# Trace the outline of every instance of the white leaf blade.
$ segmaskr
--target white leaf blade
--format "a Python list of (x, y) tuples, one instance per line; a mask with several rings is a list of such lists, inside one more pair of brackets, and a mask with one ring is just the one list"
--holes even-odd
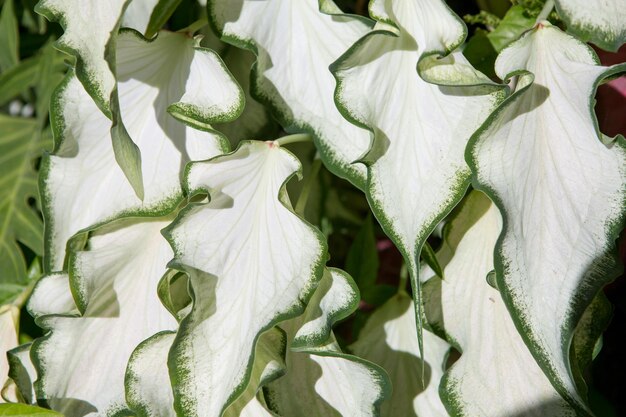
[(280, 320), (298, 314), (319, 279), (325, 259), (326, 245), (321, 233), (297, 217), (280, 198), (285, 182), (300, 170), (299, 160), (274, 142), (242, 142), (235, 152), (203, 162), (192, 164), (186, 176), (188, 193), (209, 192), (211, 199), (209, 203), (188, 207), (166, 234), (175, 250), (177, 262), (189, 273), (194, 295), (193, 309), (182, 322), (170, 355), (171, 377), (178, 390), (175, 394), (176, 407), (186, 414), (217, 416), (245, 389), (250, 373), (254, 343), (260, 333)]
[[(8, 305), (0, 307), (0, 353), (2, 353), (0, 357), (0, 389), (2, 389), (9, 375), (9, 363), (5, 353), (18, 345), (17, 332), (17, 319), (19, 312), (15, 307)], [(0, 402), (4, 402), (1, 397)]]
[(493, 251), (502, 227), (502, 220), (497, 208), (485, 195), (474, 191), (461, 204), (460, 208), (446, 226), (442, 248), (436, 254), (444, 266), (445, 281), (433, 276), (424, 286), (426, 314), (430, 323), (459, 348), (463, 354), (447, 372), (442, 382), (442, 397), (452, 415), (467, 416), (483, 415), (494, 416), (520, 415), (529, 416), (575, 416), (575, 412), (557, 392), (534, 359), (515, 327), (499, 292), (487, 283), (486, 276), (493, 268)]
[(377, 416), (382, 401), (389, 396), (389, 382), (384, 372), (376, 366), (355, 356), (344, 354), (339, 347), (331, 330), (333, 323), (353, 312), (357, 308), (358, 291), (351, 277), (343, 271), (333, 268), (326, 270), (304, 313), (298, 317), (281, 324), (291, 341), (286, 360), (287, 375), (269, 384), (265, 390), (269, 407), (278, 414), (284, 417), (305, 415), (322, 417), (329, 416)]
[(350, 276), (345, 272), (336, 268), (326, 268), (317, 288), (313, 296), (309, 302), (309, 306), (298, 320), (302, 322), (291, 342), (290, 348), (294, 350), (310, 348), (325, 345), (329, 338), (334, 324), (352, 313), (357, 307), (360, 298), (358, 288)]
[[(90, 238), (90, 250), (72, 254), (70, 265), (70, 284), (82, 314), (58, 314), (38, 317), (39, 323), (51, 332), (34, 342), (33, 353), (39, 376), (35, 386), (39, 398), (44, 398), (50, 406), (68, 416), (74, 416), (92, 413), (99, 415), (112, 415), (126, 408), (124, 393), (124, 376), (127, 362), (134, 348), (143, 340), (159, 331), (176, 328), (176, 321), (163, 306), (157, 296), (157, 285), (173, 255), (171, 248), (159, 232), (172, 219), (166, 218), (134, 223), (121, 221), (115, 226), (100, 229)], [(36, 303), (28, 307), (34, 312)], [(37, 291), (43, 290), (47, 286), (40, 286)], [(37, 298), (47, 297), (44, 293)]]
[(172, 332), (160, 332), (139, 344), (130, 357), (125, 376), (125, 384), (126, 400), (130, 409), (139, 417), (175, 417), (174, 400), (168, 372), (167, 362), (168, 354), (176, 334)]
[[(210, 120), (234, 117), (241, 106), (241, 91), (225, 69), (218, 56), (207, 50), (194, 47), (194, 41), (181, 34), (163, 33), (149, 43), (133, 32), (123, 31), (117, 39), (117, 51), (120, 107), (126, 127), (141, 151), (145, 193), (143, 201), (138, 198), (116, 162), (110, 138), (111, 122), (100, 112), (75, 77), (69, 76), (58, 91), (52, 105), (56, 144), (55, 153), (44, 159), (42, 168), (43, 174), (44, 214), (46, 218), (46, 258), (48, 270), (57, 271), (63, 269), (66, 242), (78, 232), (98, 225), (120, 216), (137, 215), (162, 215), (172, 210), (182, 196), (180, 181), (182, 167), (189, 160), (204, 159), (221, 153), (228, 147), (224, 139), (210, 128)], [(191, 124), (202, 123), (204, 131), (198, 131), (174, 120), (165, 110), (174, 103), (180, 108), (177, 114)], [(187, 88), (199, 89), (189, 96)], [(177, 65), (168, 65), (169, 59), (174, 59)], [(199, 81), (209, 73), (208, 81)]]
[(590, 41), (602, 48), (611, 51), (617, 51), (626, 41), (626, 6), (622, 0), (594, 1), (568, 0), (555, 0), (555, 5), (560, 17), (565, 21), (568, 30), (577, 36), (581, 41)]
[(513, 73), (521, 73), (516, 91), (477, 132), (468, 149), (468, 161), (475, 173), (477, 186), (489, 194), (503, 212), (506, 226), (496, 252), (497, 280), (505, 301), (531, 351), (559, 392), (582, 414), (589, 412), (577, 391), (569, 361), (569, 344), (578, 320), (598, 289), (615, 274), (616, 262), (611, 252), (617, 231), (624, 218), (623, 209), (626, 198), (626, 146), (620, 137), (609, 147), (600, 141), (590, 103), (599, 79), (625, 69), (598, 67), (595, 55), (588, 47), (543, 21), (537, 27), (502, 51), (496, 62), (496, 71), (503, 80)]
[(72, 295), (68, 273), (55, 273), (42, 277), (37, 283), (28, 301), (28, 309), (30, 314), (36, 319), (44, 315), (65, 314), (78, 314), (78, 308)]
[[(9, 376), (11, 380), (11, 384), (9, 387), (9, 392), (2, 391), (2, 397), (13, 403), (20, 402), (24, 402), (27, 404), (35, 404), (36, 400), (33, 384), (37, 377), (36, 370), (30, 357), (30, 353), (32, 344), (28, 343), (17, 347), (7, 352), (7, 356), (9, 363)], [(5, 398), (7, 394), (10, 395), (10, 398)]]
[(297, 2), (287, 0), (255, 1), (247, 0), (239, 4), (224, 0), (217, 0), (209, 3), (209, 14), (221, 34), (223, 40), (251, 50), (258, 54), (252, 86), (252, 90), (259, 100), (270, 106), (287, 132), (306, 131), (313, 134), (322, 158), (330, 170), (340, 176), (347, 178), (358, 186), (362, 186), (365, 180), (365, 168), (351, 163), (360, 158), (367, 149), (371, 138), (368, 132), (345, 121), (333, 102), (334, 79), (327, 67), (369, 30), (369, 26), (361, 19), (340, 14), (340, 10), (330, 1), (305, 0)]
[(110, 115), (110, 108), (109, 101), (115, 86), (115, 77), (111, 70), (107, 61), (107, 49), (113, 33), (117, 31), (118, 22), (129, 0), (113, 0), (105, 3), (91, 0), (82, 1), (78, 3), (71, 0), (40, 0), (36, 7), (37, 12), (45, 16), (50, 20), (58, 22), (64, 27), (64, 33), (57, 42), (57, 47), (67, 53), (76, 56), (78, 60), (77, 69), (78, 76), (84, 84), (89, 93), (103, 110)]
[[(126, 373), (126, 398), (132, 411), (140, 417), (175, 417), (174, 398), (168, 372), (167, 357), (175, 338), (175, 332), (161, 332), (141, 343), (135, 350), (130, 358)], [(284, 373), (284, 357), (286, 345), (284, 333), (274, 327), (260, 336), (255, 349), (255, 360), (249, 384), (241, 396), (225, 410), (223, 417), (249, 416), (251, 417), (272, 416), (257, 397), (257, 392), (264, 385)]]
[(355, 356), (342, 353), (335, 341), (332, 332), (329, 344), (323, 348), (293, 351), (287, 351), (287, 374), (269, 385), (266, 390), (266, 399), (270, 408), (278, 414), (285, 417), (294, 417), (304, 415), (315, 417), (336, 416), (350, 417), (379, 415), (380, 404), (389, 396), (389, 382), (384, 372), (376, 366)]
[(159, 0), (132, 0), (126, 9), (122, 18), (120, 27), (132, 28), (145, 35), (148, 24), (152, 13)]
[[(369, 6), (375, 18), (380, 19), (373, 31), (362, 39), (330, 67), (337, 79), (336, 102), (345, 115), (356, 124), (366, 126), (374, 133), (374, 141), (366, 159), (368, 166), (367, 196), (373, 211), (387, 235), (391, 237), (403, 255), (411, 275), (418, 311), (420, 294), (418, 273), (421, 248), (429, 234), (461, 198), (469, 183), (470, 171), (464, 160), (464, 152), (468, 140), (501, 98), (501, 92), (492, 85), (487, 87), (484, 77), (478, 77), (460, 53), (453, 54), (453, 59), (446, 57), (436, 69), (423, 71), (441, 86), (426, 82), (416, 72), (416, 67), (434, 54), (447, 53), (459, 46), (465, 35), (464, 26), (441, 0), (420, 1), (398, 0), (390, 2), (376, 1)], [(417, 314), (418, 324), (422, 315)]]
[[(423, 332), (425, 354), (429, 358), (425, 361), (421, 359), (417, 337), (417, 330), (412, 300), (408, 294), (400, 292), (373, 313), (361, 331), (358, 339), (350, 347), (352, 352), (362, 358), (377, 364), (387, 371), (393, 387), (391, 398), (381, 405), (381, 416), (440, 416), (444, 417), (448, 415), (439, 396), (439, 385), (443, 375), (444, 365), (450, 345), (428, 330)], [(422, 370), (424, 375), (425, 386), (421, 382)]]

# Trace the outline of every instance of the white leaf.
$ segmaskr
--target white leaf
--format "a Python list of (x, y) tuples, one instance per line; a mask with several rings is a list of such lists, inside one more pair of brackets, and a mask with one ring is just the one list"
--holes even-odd
[(590, 41), (604, 49), (612, 51), (617, 51), (621, 45), (626, 42), (626, 3), (622, 0), (594, 0), (590, 1), (578, 0), (555, 0), (555, 5), (560, 16), (566, 24), (568, 30), (584, 41)]
[(162, 215), (172, 210), (182, 196), (180, 181), (183, 166), (187, 161), (208, 158), (224, 152), (227, 144), (216, 132), (195, 130), (173, 119), (168, 111), (186, 122), (210, 131), (209, 121), (227, 120), (237, 115), (242, 103), (242, 93), (216, 54), (208, 50), (194, 47), (194, 41), (183, 34), (164, 32), (149, 43), (132, 32), (125, 31), (117, 39), (117, 66), (121, 112), (128, 131), (141, 151), (145, 194), (143, 201), (138, 198), (116, 162), (110, 138), (111, 122), (101, 113), (75, 77), (69, 76), (53, 100), (52, 108), (56, 142), (55, 153), (43, 161), (44, 207), (46, 222), (46, 256), (48, 270), (61, 270), (64, 264), (66, 242), (79, 231), (90, 228), (119, 216), (142, 215)]
[(444, 269), (445, 281), (435, 276), (424, 285), (425, 308), (429, 321), (433, 326), (446, 334), (447, 338), (457, 346), (462, 354), (445, 375), (442, 384), (442, 395), (452, 416), (574, 416), (575, 412), (559, 395), (534, 359), (517, 330), (498, 291), (487, 283), (486, 277), (493, 268), (493, 251), (502, 227), (502, 220), (497, 208), (482, 193), (474, 192), (467, 197), (451, 220), (447, 223), (442, 247), (437, 253), (437, 257)]
[(296, 417), (304, 415), (315, 417), (325, 417), (332, 416), (355, 417), (377, 416), (380, 404), (389, 394), (389, 382), (384, 372), (374, 365), (357, 357), (342, 353), (332, 334), (327, 346), (320, 348), (287, 352), (287, 375), (268, 385), (266, 398), (271, 409), (283, 417)]
[(129, 360), (125, 378), (126, 390), (126, 398), (129, 407), (138, 417), (175, 417), (173, 393), (167, 366), (168, 353), (175, 338), (175, 332), (161, 332), (142, 342), (134, 351)]
[[(17, 322), (19, 315), (19, 311), (15, 306), (9, 305), (0, 307), (0, 388), (1, 390), (7, 380), (9, 373), (9, 364), (5, 353), (9, 350), (12, 349), (18, 345)], [(4, 401), (0, 398), (0, 403)]]
[[(268, 108), (252, 97), (251, 90), (251, 71), (256, 58), (252, 52), (229, 45), (223, 43), (216, 38), (214, 41), (224, 46), (219, 53), (223, 58), (226, 65), (240, 85), (245, 93), (245, 107), (240, 117), (230, 123), (220, 124), (215, 124), (215, 128), (222, 132), (230, 141), (233, 148), (242, 140), (270, 138), (277, 136), (279, 129), (279, 125), (272, 117)], [(215, 36), (211, 31), (211, 35)]]
[(103, 110), (110, 114), (109, 101), (115, 85), (115, 78), (107, 61), (107, 48), (112, 37), (117, 31), (118, 23), (126, 5), (131, 0), (110, 0), (105, 2), (94, 0), (83, 0), (79, 2), (72, 0), (40, 0), (36, 7), (38, 13), (42, 14), (52, 21), (60, 22), (64, 29), (64, 33), (57, 42), (57, 47), (68, 53), (77, 57), (77, 70), (78, 76), (94, 99)]
[[(441, 0), (397, 0), (372, 2), (371, 9), (375, 17), (387, 23), (378, 23), (374, 31), (362, 39), (331, 67), (338, 81), (337, 103), (354, 122), (367, 126), (374, 132), (374, 142), (368, 156), (368, 180), (366, 192), (373, 211), (387, 235), (392, 238), (404, 256), (411, 274), (417, 304), (420, 297), (418, 271), (421, 248), (428, 235), (463, 195), (469, 182), (470, 171), (464, 160), (464, 150), (471, 135), (495, 106), (501, 94), (492, 86), (485, 86), (485, 79), (468, 70), (469, 65), (461, 53), (455, 53), (433, 68), (424, 69), (436, 82), (465, 87), (433, 85), (426, 82), (415, 72), (418, 63), (436, 53), (443, 53), (455, 49), (463, 40), (465, 33), (463, 25)], [(421, 317), (418, 313), (418, 332), (421, 332)]]
[(54, 273), (43, 277), (38, 281), (28, 301), (28, 309), (30, 313), (35, 319), (45, 315), (62, 314), (69, 314), (67, 315), (80, 314), (73, 298), (69, 280), (68, 273)]
[[(39, 317), (38, 322), (51, 332), (33, 343), (33, 352), (39, 375), (36, 387), (38, 398), (44, 398), (52, 408), (68, 416), (99, 415), (112, 415), (126, 408), (124, 393), (124, 376), (127, 362), (133, 350), (141, 341), (162, 330), (176, 329), (176, 321), (163, 306), (157, 296), (157, 283), (165, 272), (167, 263), (174, 255), (168, 243), (160, 234), (160, 230), (168, 224), (171, 217), (138, 222), (122, 221), (98, 230), (90, 237), (89, 250), (72, 254), (70, 261), (70, 285), (82, 315), (52, 315)], [(36, 287), (35, 298), (54, 297), (56, 293), (36, 294), (49, 286), (44, 285)], [(29, 304), (30, 311), (34, 311), (37, 305)]]
[[(352, 165), (367, 149), (370, 142), (369, 132), (352, 125), (343, 118), (333, 103), (334, 79), (327, 67), (369, 30), (369, 25), (362, 20), (353, 16), (341, 15), (341, 11), (329, 0), (320, 1), (314, 0), (270, 0), (262, 1), (246, 0), (239, 2), (217, 0), (209, 4), (209, 13), (223, 40), (254, 51), (257, 55), (256, 70), (253, 80), (253, 92), (261, 101), (270, 105), (287, 131), (307, 131), (313, 133), (323, 160), (331, 171), (350, 180), (361, 187), (365, 180), (365, 169), (359, 165)], [(320, 3), (325, 13), (319, 11)]]
[(35, 404), (36, 400), (33, 384), (37, 377), (36, 370), (31, 360), (30, 355), (32, 343), (28, 343), (17, 347), (7, 352), (7, 356), (10, 368), (9, 373), (10, 380), (8, 385), (2, 391), (2, 397), (12, 403), (22, 402), (28, 404)]
[(505, 226), (496, 250), (496, 269), (498, 286), (519, 330), (533, 354), (558, 391), (582, 414), (589, 413), (577, 391), (569, 360), (570, 343), (576, 324), (600, 287), (616, 275), (617, 263), (612, 252), (615, 239), (623, 224), (626, 198), (626, 146), (622, 137), (607, 146), (600, 139), (591, 102), (598, 82), (606, 76), (626, 70), (626, 66), (607, 68), (598, 65), (593, 50), (546, 22), (542, 23), (502, 51), (496, 62), (496, 72), (502, 80), (519, 73), (516, 91), (490, 118), (474, 137), (468, 149), (468, 160), (475, 171), (477, 185), (491, 196), (503, 213)]
[[(133, 353), (129, 361), (126, 376), (126, 396), (130, 407), (139, 417), (175, 417), (174, 400), (167, 364), (168, 354), (176, 335), (172, 332), (161, 332), (141, 343)], [(257, 397), (257, 391), (264, 385), (284, 373), (284, 357), (286, 345), (284, 333), (276, 328), (272, 328), (259, 337), (255, 350), (254, 363), (248, 385), (242, 394), (221, 416), (226, 417), (241, 417), (248, 416), (253, 417), (272, 416)]]
[(132, 0), (126, 9), (122, 18), (121, 27), (133, 28), (142, 34), (145, 34), (152, 12), (159, 0)]
[(295, 334), (291, 343), (291, 350), (305, 349), (325, 345), (327, 342), (334, 324), (352, 313), (357, 308), (360, 297), (357, 286), (349, 275), (345, 272), (336, 268), (326, 268), (323, 276), (303, 315), (297, 319), (302, 323)]
[(357, 289), (352, 279), (347, 273), (334, 268), (327, 269), (304, 313), (298, 317), (281, 324), (291, 341), (286, 360), (287, 374), (268, 385), (265, 391), (270, 408), (283, 417), (297, 417), (302, 415), (323, 417), (332, 416), (355, 417), (377, 416), (380, 404), (389, 394), (389, 382), (383, 371), (375, 365), (354, 356), (342, 353), (331, 330), (332, 325), (338, 320), (352, 313), (358, 304), (354, 301), (359, 299)]
[[(431, 417), (448, 415), (440, 398), (438, 391), (450, 345), (426, 329), (423, 333), (424, 349), (428, 361), (422, 360), (419, 350), (415, 317), (411, 296), (401, 291), (375, 311), (360, 331), (358, 340), (350, 346), (352, 352), (362, 358), (377, 364), (387, 371), (393, 386), (391, 397), (381, 405), (381, 416)], [(424, 376), (424, 384), (422, 384), (422, 371)]]
[(252, 363), (254, 344), (259, 334), (277, 321), (299, 314), (321, 275), (327, 247), (322, 234), (293, 213), (286, 201), (281, 201), (285, 182), (300, 170), (299, 160), (274, 142), (242, 142), (234, 153), (190, 165), (186, 179), (188, 193), (209, 192), (211, 202), (189, 207), (167, 232), (178, 260), (189, 274), (194, 296), (193, 309), (182, 322), (170, 355), (170, 373), (177, 387), (176, 406), (185, 415), (218, 416), (246, 388)]
[(262, 400), (262, 394), (259, 389), (279, 377), (284, 375), (286, 366), (284, 360), (287, 342), (285, 333), (278, 328), (272, 328), (262, 334), (259, 338), (255, 349), (254, 364), (251, 373), (250, 381), (246, 389), (240, 397), (224, 412), (223, 417), (270, 417), (274, 415), (267, 409)]

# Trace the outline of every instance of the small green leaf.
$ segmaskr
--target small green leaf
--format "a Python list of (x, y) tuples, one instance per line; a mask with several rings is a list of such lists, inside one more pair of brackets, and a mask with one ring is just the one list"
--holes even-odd
[(535, 22), (535, 18), (529, 15), (522, 6), (518, 5), (511, 7), (495, 30), (487, 35), (496, 52), (499, 52), (505, 47), (520, 37), (522, 33), (531, 28), (532, 28)]
[(17, 417), (22, 416), (53, 417), (62, 417), (63, 415), (48, 409), (28, 405), (20, 404), (0, 404), (0, 416), (13, 416)]
[(159, 0), (159, 1), (152, 12), (145, 34), (147, 38), (152, 38), (161, 28), (167, 21), (174, 12), (177, 6), (180, 4), (181, 0)]
[(471, 37), (463, 50), (463, 54), (475, 68), (491, 78), (495, 78), (495, 73), (494, 66), (497, 53), (492, 44), (489, 38), (489, 34), (487, 31), (477, 28), (473, 36)]
[(5, 0), (0, 17), (0, 71), (4, 72), (17, 64), (19, 60), (19, 56), (18, 52), (19, 48), (19, 35), (17, 22), (14, 11), (13, 0)]
[(19, 118), (0, 115), (0, 241), (0, 269), (1, 273), (0, 284), (23, 284), (27, 282), (26, 265), (18, 241), (31, 249), (37, 254), (43, 254), (42, 241), (42, 223), (35, 210), (29, 206), (29, 198), (38, 198), (37, 176), (34, 166), (33, 160), (41, 154), (41, 136), (38, 132), (38, 124), (34, 119)]
[(421, 257), (424, 262), (434, 271), (436, 275), (443, 279), (444, 279), (444, 275), (443, 270), (436, 256), (434, 251), (428, 242), (425, 242), (422, 248)]
[[(144, 197), (144, 192), (143, 179), (141, 165), (141, 153), (138, 147), (131, 139), (125, 127), (121, 122), (121, 117), (116, 117), (111, 129), (111, 133), (112, 143), (115, 159), (132, 187), (138, 198), (143, 201)], [(113, 111), (114, 114), (119, 115), (119, 111)], [(113, 103), (110, 104), (115, 107)]]

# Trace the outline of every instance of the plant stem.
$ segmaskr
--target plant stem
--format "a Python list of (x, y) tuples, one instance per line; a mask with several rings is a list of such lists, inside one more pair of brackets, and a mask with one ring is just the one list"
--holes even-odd
[(192, 35), (197, 31), (208, 24), (208, 20), (205, 16), (193, 22), (188, 26), (184, 28), (177, 31), (177, 32), (182, 33), (188, 33)]
[(547, 0), (538, 16), (537, 15), (536, 23), (538, 23), (544, 20), (546, 20), (552, 11), (554, 7), (554, 0)]
[(400, 278), (398, 288), (398, 292), (406, 292), (406, 288), (408, 279), (408, 270), (407, 266), (405, 262), (403, 262), (401, 266), (400, 273)]
[(296, 203), (295, 212), (300, 216), (304, 217), (304, 213), (308, 199), (313, 183), (317, 176), (321, 167), (321, 159), (317, 158), (313, 162), (310, 173), (306, 179), (305, 183)]
[(300, 134), (295, 134), (284, 136), (273, 141), (279, 145), (279, 146), (283, 146), (289, 144), (303, 142), (309, 142), (313, 139), (311, 135), (307, 133), (298, 133)]

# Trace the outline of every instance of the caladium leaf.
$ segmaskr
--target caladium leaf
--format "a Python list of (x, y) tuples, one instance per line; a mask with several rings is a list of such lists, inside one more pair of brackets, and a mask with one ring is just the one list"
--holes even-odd
[(351, 165), (367, 150), (370, 140), (370, 133), (346, 122), (333, 103), (333, 91), (335, 83), (327, 67), (369, 30), (369, 23), (357, 17), (344, 15), (331, 0), (304, 0), (295, 2), (290, 0), (245, 1), (214, 0), (209, 3), (209, 15), (224, 41), (252, 50), (258, 56), (252, 76), (252, 92), (261, 102), (270, 106), (285, 129), (290, 132), (305, 131), (313, 134), (322, 158), (329, 170), (338, 175), (347, 178), (358, 186), (364, 186), (365, 170), (361, 165)]
[(297, 319), (300, 324), (290, 343), (291, 350), (309, 349), (318, 346), (324, 346), (329, 339), (333, 325), (351, 314), (357, 308), (359, 301), (359, 293), (358, 288), (350, 276), (345, 272), (336, 268), (326, 268), (314, 294), (304, 314)]
[(351, 277), (343, 271), (334, 268), (327, 269), (303, 315), (281, 324), (291, 341), (286, 360), (287, 374), (267, 386), (264, 390), (269, 407), (283, 417), (310, 416), (377, 416), (381, 402), (389, 396), (389, 382), (384, 372), (379, 367), (354, 356), (342, 353), (331, 330), (333, 323), (355, 311), (359, 297), (358, 291)]
[(133, 352), (129, 360), (125, 376), (126, 400), (130, 409), (139, 417), (175, 417), (173, 394), (168, 372), (167, 362), (168, 354), (176, 333), (167, 331), (158, 333), (141, 343)]
[(379, 416), (380, 403), (390, 395), (390, 384), (383, 370), (371, 363), (354, 356), (343, 353), (332, 335), (327, 346), (309, 351), (301, 350), (297, 352), (287, 351), (287, 375), (271, 384), (265, 389), (268, 406), (279, 415), (286, 417), (295, 417), (305, 415), (315, 417), (338, 416)]
[(182, 321), (169, 357), (170, 374), (175, 388), (175, 405), (179, 413), (187, 415), (219, 416), (246, 388), (251, 372), (255, 342), (261, 332), (278, 321), (299, 314), (321, 275), (326, 256), (326, 245), (322, 234), (292, 212), (284, 190), (285, 182), (300, 170), (299, 161), (276, 142), (242, 142), (236, 152), (204, 162), (192, 164), (186, 174), (185, 183), (189, 194), (210, 193), (210, 203), (189, 206), (166, 232), (174, 248), (178, 264), (183, 264), (190, 277), (194, 302), (192, 311)]
[(44, 15), (48, 20), (58, 22), (64, 27), (64, 34), (57, 40), (56, 47), (77, 58), (76, 71), (79, 78), (89, 93), (107, 115), (111, 117), (110, 101), (115, 85), (115, 77), (109, 65), (114, 64), (114, 52), (111, 47), (117, 34), (119, 22), (125, 8), (130, 0), (113, 0), (105, 2), (89, 0), (78, 2), (70, 0), (40, 0), (36, 7), (37, 13)]
[(70, 314), (78, 314), (79, 310), (72, 295), (69, 276), (66, 272), (63, 272), (46, 275), (38, 281), (32, 294), (28, 301), (28, 310), (35, 319), (45, 315)]
[[(174, 398), (168, 372), (167, 360), (169, 351), (175, 339), (175, 332), (161, 332), (141, 343), (135, 350), (130, 358), (126, 374), (126, 397), (131, 410), (141, 417), (175, 417)], [(260, 387), (284, 373), (284, 359), (286, 344), (284, 332), (276, 328), (272, 328), (260, 336), (255, 349), (254, 362), (249, 383), (243, 394), (221, 415), (225, 417), (252, 416), (259, 417), (272, 415), (255, 396)]]
[(56, 297), (56, 291), (40, 294), (54, 285), (62, 286), (61, 279), (37, 286), (29, 308), (38, 318), (38, 323), (51, 332), (33, 342), (33, 354), (39, 377), (35, 385), (38, 398), (44, 399), (54, 409), (69, 417), (95, 413), (102, 416), (114, 414), (126, 409), (124, 379), (127, 362), (134, 348), (144, 339), (162, 330), (176, 329), (176, 321), (163, 306), (157, 296), (157, 284), (166, 270), (166, 263), (174, 256), (169, 245), (159, 232), (171, 221), (171, 217), (153, 219), (146, 219), (142, 222), (126, 220), (103, 227), (94, 232), (89, 242), (89, 250), (73, 253), (70, 262), (70, 286), (80, 313), (66, 312), (66, 314), (40, 315), (41, 300)]
[(587, 394), (587, 384), (584, 378), (585, 372), (602, 348), (602, 335), (609, 325), (613, 315), (613, 309), (612, 305), (602, 290), (594, 299), (583, 315), (577, 325), (572, 342), (570, 354), (573, 374), (577, 381), (579, 392)]
[[(151, 42), (146, 41), (134, 32), (123, 31), (117, 41), (117, 67), (121, 111), (126, 125), (142, 152), (145, 191), (143, 201), (137, 197), (116, 163), (109, 132), (112, 123), (97, 108), (76, 78), (70, 74), (53, 99), (52, 109), (56, 143), (54, 154), (43, 160), (44, 216), (46, 220), (46, 257), (48, 270), (60, 270), (64, 264), (66, 242), (76, 233), (123, 215), (162, 215), (172, 210), (183, 195), (180, 185), (181, 169), (188, 160), (208, 158), (222, 153), (227, 147), (225, 139), (211, 129), (210, 122), (229, 120), (237, 116), (242, 106), (242, 93), (215, 53), (194, 46), (194, 40), (182, 34), (164, 32)], [(172, 116), (202, 130), (193, 129), (173, 119)]]
[(265, 332), (259, 338), (255, 350), (254, 364), (251, 373), (250, 381), (246, 389), (238, 399), (230, 406), (226, 410), (222, 417), (270, 417), (273, 415), (259, 398), (263, 394), (258, 390), (262, 387), (285, 374), (286, 366), (284, 361), (287, 345), (286, 334), (280, 329), (275, 327)]
[(280, 128), (278, 124), (271, 116), (269, 109), (260, 103), (252, 97), (251, 86), (251, 73), (256, 57), (251, 51), (220, 43), (226, 46), (219, 52), (226, 65), (240, 85), (245, 93), (245, 107), (240, 117), (229, 123), (221, 124), (216, 124), (214, 127), (224, 134), (230, 141), (233, 148), (242, 140), (255, 139), (266, 137), (276, 137), (279, 133)]
[(472, 192), (462, 203), (446, 226), (442, 247), (437, 251), (437, 257), (444, 267), (445, 281), (434, 276), (424, 285), (425, 310), (429, 323), (440, 332), (463, 353), (446, 373), (441, 386), (441, 395), (451, 415), (458, 416), (522, 416), (575, 416), (575, 412), (557, 392), (534, 359), (517, 330), (498, 291), (487, 283), (486, 277), (493, 268), (493, 252), (502, 227), (502, 219), (496, 206), (482, 193)]
[(159, 0), (132, 0), (126, 9), (122, 18), (121, 27), (126, 28), (132, 28), (145, 35), (151, 15)]
[(626, 198), (626, 144), (621, 136), (608, 145), (601, 141), (591, 103), (597, 85), (603, 78), (626, 70), (626, 65), (607, 68), (599, 66), (595, 54), (585, 45), (546, 22), (541, 22), (531, 31), (502, 51), (496, 62), (496, 72), (503, 80), (520, 73), (515, 93), (493, 114), (472, 139), (468, 148), (468, 161), (474, 170), (476, 186), (489, 194), (503, 212), (505, 226), (497, 246), (495, 266), (497, 284), (520, 332), (535, 357), (558, 391), (582, 414), (587, 412), (583, 400), (577, 392), (569, 361), (570, 343), (576, 324), (599, 288), (616, 274), (617, 262), (611, 253), (616, 235), (622, 228)]
[(621, 45), (626, 42), (626, 8), (622, 0), (589, 1), (577, 0), (555, 0), (555, 5), (560, 17), (565, 21), (568, 31), (576, 35), (580, 40), (589, 41), (604, 49), (612, 51), (617, 51)]
[[(9, 364), (5, 352), (12, 349), (18, 345), (18, 332), (17, 328), (19, 315), (19, 310), (15, 307), (11, 305), (0, 306), (0, 390), (5, 383), (9, 375)], [(3, 402), (1, 398), (0, 397), (0, 402)]]
[[(373, 211), (387, 235), (391, 237), (403, 254), (412, 278), (417, 310), (419, 306), (420, 291), (418, 273), (420, 251), (428, 235), (463, 195), (469, 182), (470, 171), (464, 160), (464, 150), (470, 136), (495, 106), (500, 95), (483, 75), (476, 72), (459, 51), (437, 61), (436, 56), (454, 49), (464, 40), (465, 27), (441, 0), (397, 0), (393, 1), (372, 1), (369, 12), (380, 22), (369, 35), (363, 38), (331, 67), (338, 81), (335, 99), (349, 119), (360, 125), (367, 126), (374, 134), (374, 142), (368, 156), (368, 179), (366, 193)], [(431, 81), (448, 85), (466, 85), (462, 87), (428, 84), (416, 72), (416, 65), (422, 66), (420, 72)], [(421, 315), (417, 314), (419, 332), (421, 332)]]
[(30, 404), (35, 404), (35, 394), (33, 384), (37, 376), (36, 371), (30, 357), (30, 353), (32, 344), (28, 343), (17, 347), (7, 352), (8, 363), (10, 367), (9, 374), (13, 387), (11, 389), (11, 398), (6, 398), (4, 389), (2, 392), (2, 397), (9, 402), (18, 402)]
[[(391, 397), (381, 405), (381, 416), (402, 416), (413, 417), (448, 416), (438, 391), (450, 345), (439, 337), (427, 330), (423, 331), (424, 349), (428, 360), (424, 361), (419, 352), (416, 323), (412, 300), (406, 292), (401, 291), (389, 300), (372, 314), (359, 334), (359, 339), (350, 346), (350, 350), (358, 356), (381, 366), (389, 375), (393, 388)], [(422, 384), (422, 374), (424, 379)]]

